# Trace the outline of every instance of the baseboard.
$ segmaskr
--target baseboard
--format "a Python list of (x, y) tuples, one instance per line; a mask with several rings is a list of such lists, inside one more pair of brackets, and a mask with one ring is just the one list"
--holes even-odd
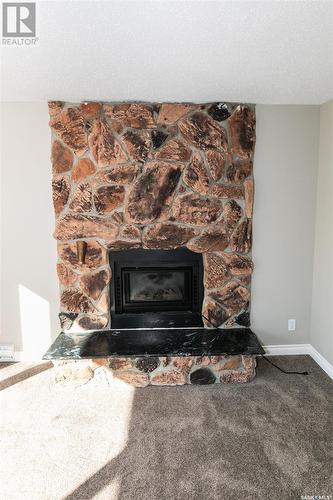
[(287, 345), (272, 345), (262, 346), (265, 350), (267, 355), (272, 355), (270, 356), (279, 355), (305, 355), (310, 354), (310, 348), (313, 347), (309, 344), (289, 344)]
[(42, 354), (38, 355), (34, 355), (30, 353), (28, 353), (24, 351), (14, 351), (12, 356), (0, 359), (0, 363), (3, 362), (7, 362), (5, 363), (12, 362), (31, 362), (36, 363), (42, 361)]
[(333, 381), (333, 366), (311, 345), (310, 344), (309, 354), (312, 358), (326, 373)]

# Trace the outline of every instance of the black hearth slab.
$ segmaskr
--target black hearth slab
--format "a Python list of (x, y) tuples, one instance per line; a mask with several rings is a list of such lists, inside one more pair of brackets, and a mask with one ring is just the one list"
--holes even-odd
[(192, 329), (158, 329), (142, 330), (138, 329), (124, 330), (107, 330), (81, 334), (73, 334), (61, 333), (45, 354), (43, 359), (80, 359), (96, 357), (108, 357), (173, 356), (233, 355), (257, 355), (264, 354), (264, 350), (260, 344), (256, 336), (249, 328), (231, 329), (208, 329), (202, 328)]

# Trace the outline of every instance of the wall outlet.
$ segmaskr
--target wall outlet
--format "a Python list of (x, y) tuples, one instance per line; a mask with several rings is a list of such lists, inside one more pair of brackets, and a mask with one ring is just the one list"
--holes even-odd
[(295, 331), (296, 329), (296, 320), (294, 319), (288, 319), (288, 331)]

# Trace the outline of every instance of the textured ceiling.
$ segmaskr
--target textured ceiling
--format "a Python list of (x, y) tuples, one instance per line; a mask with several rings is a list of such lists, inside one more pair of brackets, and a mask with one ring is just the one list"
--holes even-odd
[(27, 101), (55, 99), (71, 101), (92, 100), (194, 101), (199, 102), (220, 100), (265, 103), (319, 104), (333, 98), (332, 56), (333, 34), (333, 3), (329, 1), (258, 1), (171, 1), (112, 0), (108, 1), (74, 1), (38, 2), (39, 47), (6, 47), (2, 49), (2, 101)]

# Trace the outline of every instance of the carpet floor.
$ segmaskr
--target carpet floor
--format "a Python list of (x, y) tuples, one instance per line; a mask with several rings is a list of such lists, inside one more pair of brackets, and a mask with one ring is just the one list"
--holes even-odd
[(248, 384), (172, 387), (151, 387), (135, 390), (120, 382), (103, 389), (92, 383), (75, 388), (54, 386), (50, 369), (34, 375), (1, 391), (1, 498), (5, 500), (76, 500), (81, 499), (120, 500), (191, 500), (300, 499), (322, 494), (324, 500), (333, 498), (333, 381), (307, 356), (287, 356), (270, 358), (286, 370), (309, 370), (309, 376), (285, 375), (260, 358), (256, 379)]

